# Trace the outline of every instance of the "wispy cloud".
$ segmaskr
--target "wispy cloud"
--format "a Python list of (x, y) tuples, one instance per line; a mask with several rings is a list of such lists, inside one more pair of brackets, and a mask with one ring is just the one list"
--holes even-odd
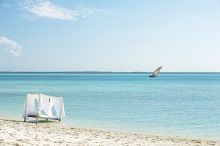
[(12, 56), (21, 56), (22, 52), (22, 47), (13, 40), (10, 39), (6, 37), (2, 36), (0, 36), (0, 50), (3, 50), (7, 52)]
[(86, 17), (92, 14), (96, 14), (99, 15), (105, 13), (105, 11), (101, 9), (96, 8), (92, 8), (78, 7), (74, 9), (65, 8), (55, 4), (47, 0), (42, 0), (32, 1), (28, 0), (30, 1), (25, 1), (25, 2), (21, 4), (21, 9), (33, 15), (31, 16), (43, 17), (52, 19), (67, 20), (76, 20), (82, 17)]

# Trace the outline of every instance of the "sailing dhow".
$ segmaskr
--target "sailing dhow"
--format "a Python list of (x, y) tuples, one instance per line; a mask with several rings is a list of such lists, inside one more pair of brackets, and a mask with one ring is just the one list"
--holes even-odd
[(151, 77), (157, 77), (157, 76), (160, 72), (160, 71), (162, 68), (162, 66), (161, 66), (155, 70), (152, 74), (153, 75), (148, 76)]

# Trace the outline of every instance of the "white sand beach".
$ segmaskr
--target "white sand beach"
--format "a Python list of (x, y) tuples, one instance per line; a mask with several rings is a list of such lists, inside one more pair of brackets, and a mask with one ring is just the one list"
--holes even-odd
[(122, 145), (131, 146), (135, 145), (142, 146), (220, 146), (220, 141), (215, 140), (195, 139), (177, 137), (153, 136), (148, 135), (127, 133), (113, 132), (91, 129), (76, 128), (69, 126), (65, 125), (59, 122), (46, 122), (48, 123), (42, 122), (37, 124), (20, 121), (10, 120), (0, 120), (0, 145), (44, 145), (73, 145), (82, 146), (87, 145), (96, 146), (113, 146), (117, 145), (118, 146)]

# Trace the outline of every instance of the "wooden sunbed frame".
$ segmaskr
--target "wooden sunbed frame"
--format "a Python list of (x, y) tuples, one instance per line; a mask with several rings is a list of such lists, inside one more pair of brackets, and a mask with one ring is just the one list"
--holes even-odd
[(50, 117), (42, 116), (38, 114), (31, 114), (33, 115), (28, 115), (24, 118), (24, 122), (28, 121), (27, 120), (27, 117), (36, 118), (36, 123), (38, 123), (38, 120), (39, 118), (48, 120), (48, 119), (61, 121), (61, 119), (54, 116), (55, 117)]

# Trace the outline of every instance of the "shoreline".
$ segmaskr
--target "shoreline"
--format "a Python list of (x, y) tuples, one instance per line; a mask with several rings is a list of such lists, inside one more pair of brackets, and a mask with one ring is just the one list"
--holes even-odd
[(220, 146), (220, 140), (197, 138), (189, 138), (177, 136), (163, 136), (151, 135), (123, 132), (119, 132), (103, 130), (85, 128), (81, 128), (57, 122), (41, 122), (36, 125), (36, 124), (32, 122), (28, 122), (24, 123), (23, 121), (0, 119), (0, 145), (38, 145), (36, 144), (44, 145), (138, 145), (161, 146), (195, 146), (193, 145), (200, 146)]
[(116, 133), (134, 134), (143, 135), (151, 136), (168, 137), (178, 137), (186, 139), (194, 139), (207, 140), (220, 141), (220, 138), (217, 136), (211, 137), (213, 136), (204, 136), (194, 135), (174, 134), (172, 132), (172, 134), (164, 132), (158, 131), (149, 131), (149, 132), (145, 130), (145, 131), (132, 130), (126, 129), (107, 128), (102, 126), (101, 127), (95, 126), (95, 127), (90, 125), (82, 124), (75, 123), (75, 124), (63, 121), (62, 124), (63, 126), (68, 127), (72, 127), (80, 129), (91, 129), (99, 131), (106, 131)]
[[(164, 137), (179, 137), (187, 139), (198, 139), (207, 140), (220, 141), (220, 137), (218, 136), (207, 136), (193, 135), (175, 134), (171, 134), (159, 131), (155, 132), (156, 131), (152, 132), (146, 131), (131, 130), (124, 128), (126, 129), (113, 128), (107, 128), (104, 126), (97, 126), (85, 124), (73, 123), (69, 121), (65, 121), (65, 120), (60, 122), (61, 125), (67, 127), (72, 127), (80, 129), (92, 129), (100, 131), (106, 131), (116, 133), (128, 133), (133, 134), (146, 135)], [(15, 115), (13, 116), (10, 114), (7, 115), (3, 114), (0, 113), (0, 121), (6, 121), (23, 122), (23, 119), (20, 117), (22, 116), (17, 116)], [(49, 120), (49, 123), (60, 123), (57, 121)], [(31, 118), (30, 122), (34, 122), (34, 118)], [(30, 123), (28, 122), (27, 122), (25, 123)], [(43, 119), (42, 121), (44, 121)], [(9, 115), (11, 116), (8, 116)]]

